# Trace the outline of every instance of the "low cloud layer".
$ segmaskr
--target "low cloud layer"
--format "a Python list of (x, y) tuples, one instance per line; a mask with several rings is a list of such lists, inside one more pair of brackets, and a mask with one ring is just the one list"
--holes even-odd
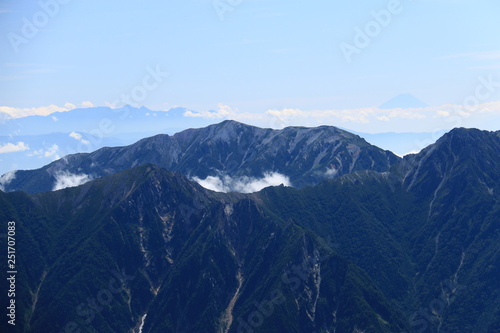
[(205, 188), (215, 191), (228, 193), (229, 192), (250, 193), (257, 192), (266, 187), (273, 186), (277, 186), (282, 184), (285, 186), (291, 186), (291, 183), (288, 177), (282, 174), (275, 172), (268, 173), (265, 173), (263, 178), (245, 177), (247, 176), (239, 177), (231, 177), (227, 175), (221, 176), (210, 176), (205, 179), (201, 179), (197, 177), (193, 177), (194, 182), (195, 181)]
[(69, 172), (63, 171), (61, 172), (60, 172), (55, 175), (56, 179), (56, 182), (53, 188), (53, 192), (54, 191), (70, 187), (75, 187), (83, 184), (93, 179), (89, 175), (83, 174), (73, 174)]
[(199, 117), (207, 119), (230, 119), (261, 127), (282, 128), (289, 126), (307, 126), (311, 127), (323, 125), (341, 126), (350, 130), (368, 133), (401, 132), (428, 132), (449, 129), (456, 127), (474, 127), (485, 129), (496, 130), (499, 124), (500, 108), (500, 102), (485, 102), (472, 95), (464, 99), (464, 104), (448, 104), (439, 106), (383, 109), (378, 107), (373, 107), (342, 109), (327, 109), (305, 110), (296, 108), (274, 109), (256, 113), (240, 112), (235, 108), (220, 104), (216, 110), (203, 112), (187, 111), (183, 116), (190, 117)]
[(0, 190), (5, 191), (5, 186), (7, 186), (11, 181), (15, 179), (16, 175), (15, 176), (16, 172), (15, 170), (6, 173), (0, 177)]
[(500, 113), (500, 101), (480, 104), (466, 105), (444, 105), (436, 107), (381, 109), (376, 107), (339, 110), (315, 110), (307, 111), (296, 109), (268, 110), (267, 114), (278, 119), (283, 126), (298, 125), (317, 126), (321, 124), (340, 124), (354, 130), (362, 131), (367, 133), (390, 132), (396, 130), (402, 132), (426, 132), (430, 130), (450, 129), (454, 127), (472, 127), (487, 128), (486, 124), (498, 124), (498, 117)]
[[(45, 116), (51, 114), (55, 112), (63, 112), (72, 110), (78, 107), (77, 105), (68, 102), (62, 106), (54, 105), (54, 104), (46, 106), (27, 108), (20, 108), (4, 106), (0, 106), (0, 112), (8, 115), (13, 118), (19, 118), (36, 115)], [(91, 102), (87, 101), (81, 102), (81, 107), (87, 108), (95, 106)]]

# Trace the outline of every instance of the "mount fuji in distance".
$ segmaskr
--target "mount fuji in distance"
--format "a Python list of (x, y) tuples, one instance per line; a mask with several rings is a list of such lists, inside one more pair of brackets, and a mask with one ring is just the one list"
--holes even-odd
[[(37, 169), (61, 157), (71, 154), (89, 152), (105, 147), (112, 147), (129, 145), (143, 138), (152, 136), (160, 133), (172, 135), (188, 128), (200, 128), (214, 123), (218, 118), (217, 111), (211, 110), (203, 114), (180, 107), (173, 108), (167, 111), (156, 111), (143, 107), (138, 108), (128, 105), (119, 108), (101, 107), (79, 108), (63, 112), (57, 112), (44, 116), (30, 116), (19, 118), (11, 118), (8, 114), (0, 115), (0, 150), (11, 150), (0, 157), (0, 175), (14, 170)], [(347, 131), (357, 134), (373, 144), (402, 156), (410, 152), (417, 152), (429, 144), (434, 143), (437, 138), (444, 133), (384, 133), (373, 134), (357, 132), (347, 129)], [(402, 107), (406, 105), (415, 106), (416, 104), (408, 103), (408, 98), (403, 98), (402, 104), (396, 101), (394, 107)]]
[(416, 108), (425, 108), (430, 106), (423, 102), (411, 94), (400, 94), (379, 106), (380, 109), (395, 109), (399, 108), (403, 109)]

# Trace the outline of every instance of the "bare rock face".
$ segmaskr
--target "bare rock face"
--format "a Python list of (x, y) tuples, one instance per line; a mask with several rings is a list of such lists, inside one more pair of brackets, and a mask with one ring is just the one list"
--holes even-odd
[(150, 163), (181, 173), (189, 177), (204, 179), (209, 176), (249, 177), (260, 178), (267, 173), (279, 173), (289, 178), (293, 186), (298, 187), (316, 184), (325, 179), (332, 178), (355, 171), (362, 170), (386, 171), (400, 159), (392, 153), (371, 145), (358, 136), (334, 127), (324, 126), (314, 128), (292, 127), (281, 130), (263, 129), (232, 121), (226, 121), (200, 129), (189, 129), (171, 136), (167, 135), (159, 135), (141, 140), (134, 144), (126, 147), (104, 148), (89, 154), (79, 154), (69, 155), (42, 168), (35, 170), (21, 170), (16, 172), (13, 180), (3, 186), (6, 192), (19, 190), (35, 193), (53, 190), (58, 179), (63, 175), (86, 175), (89, 180), (112, 174), (133, 167)]

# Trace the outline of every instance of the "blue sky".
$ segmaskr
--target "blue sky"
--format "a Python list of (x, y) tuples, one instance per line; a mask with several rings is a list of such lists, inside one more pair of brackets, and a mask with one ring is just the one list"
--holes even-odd
[[(135, 94), (141, 105), (156, 110), (167, 110), (178, 105), (205, 114), (209, 110), (245, 121), (270, 112), (288, 124), (308, 124), (312, 114), (328, 124), (373, 132), (412, 130), (412, 119), (418, 119), (418, 112), (431, 113), (416, 131), (425, 131), (430, 119), (451, 116), (457, 107), (442, 108), (443, 104), (463, 106), (472, 100), (482, 105), (489, 103), (488, 112), (476, 117), (479, 109), (467, 110), (465, 125), (489, 129), (499, 129), (498, 116), (500, 96), (500, 30), (499, 1), (424, 0), (354, 1), (240, 0), (154, 0), (144, 1), (48, 0), (34, 1), (0, 0), (0, 106), (12, 113), (49, 107), (64, 108), (125, 104), (121, 96)], [(401, 118), (399, 122), (387, 123), (401, 115), (375, 112), (370, 119), (362, 119), (365, 108), (373, 108), (400, 94), (409, 93), (433, 107), (428, 110), (412, 110), (415, 114)], [(343, 49), (348, 43), (358, 51), (347, 58)], [(150, 73), (161, 72), (160, 80), (155, 81)], [(331, 118), (333, 110), (344, 115)], [(360, 44), (359, 30), (366, 35)], [(443, 126), (432, 123), (427, 130)]]

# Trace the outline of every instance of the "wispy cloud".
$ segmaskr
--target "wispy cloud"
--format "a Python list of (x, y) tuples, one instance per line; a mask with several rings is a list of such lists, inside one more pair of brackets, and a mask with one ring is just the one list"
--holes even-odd
[(471, 58), (477, 60), (499, 60), (500, 58), (500, 50), (494, 50), (492, 51), (471, 52), (465, 53), (461, 53), (450, 55), (445, 56), (438, 58), (443, 60), (447, 59), (460, 58)]
[(78, 141), (86, 145), (89, 145), (90, 143), (90, 141), (84, 139), (82, 135), (79, 133), (73, 131), (68, 135), (72, 138), (73, 138)]
[(487, 117), (500, 117), (500, 102), (490, 102), (476, 105), (456, 105), (450, 104), (437, 107), (415, 108), (401, 109), (403, 108), (389, 109), (382, 109), (375, 107), (367, 108), (336, 110), (312, 110), (308, 111), (297, 109), (268, 110), (267, 114), (279, 119), (281, 123), (287, 126), (299, 124), (307, 124), (311, 126), (317, 126), (323, 124), (335, 124), (347, 127), (351, 129), (370, 132), (370, 127), (375, 127), (378, 129), (385, 128), (389, 131), (394, 131), (395, 127), (402, 131), (408, 131), (408, 132), (428, 130), (429, 123), (439, 124), (440, 128), (446, 128), (459, 126), (463, 126), (466, 120), (471, 120)]
[(198, 112), (193, 111), (189, 110), (184, 113), (185, 118), (186, 117), (196, 117), (201, 118), (216, 119), (220, 119), (225, 118), (236, 115), (237, 111), (233, 110), (230, 106), (222, 104), (219, 104), (217, 110), (213, 110)]
[[(306, 110), (295, 108), (273, 109), (258, 113), (241, 113), (235, 108), (221, 104), (217, 110), (202, 112), (187, 111), (184, 115), (188, 117), (200, 117), (210, 119), (230, 119), (245, 122), (259, 127), (283, 128), (289, 126), (312, 126), (329, 125), (338, 126), (352, 130), (368, 133), (394, 132), (396, 128), (400, 132), (427, 132), (435, 130), (448, 129), (461, 126), (490, 128), (495, 125), (499, 128), (500, 110), (500, 102), (489, 102), (474, 104), (481, 99), (472, 95), (464, 99), (464, 104), (458, 105), (452, 104), (415, 108), (404, 108), (382, 109), (378, 107), (372, 107), (348, 109), (328, 109)], [(485, 85), (480, 87), (479, 92), (484, 93), (490, 88)], [(492, 80), (491, 85), (497, 85), (496, 81)]]
[(0, 146), (0, 154), (5, 153), (9, 153), (23, 151), (28, 150), (30, 149), (28, 145), (23, 142), (18, 142), (17, 144), (9, 143), (5, 144)]
[(10, 171), (6, 173), (0, 177), (0, 190), (5, 191), (5, 186), (7, 186), (11, 181), (15, 179), (16, 175), (16, 171), (14, 170), (15, 171)]
[(209, 119), (230, 119), (239, 120), (262, 119), (266, 117), (263, 113), (244, 113), (240, 112), (236, 109), (224, 104), (218, 104), (217, 110), (201, 111), (202, 112), (187, 110), (183, 115), (186, 117), (202, 118)]
[(55, 191), (66, 188), (71, 187), (75, 187), (83, 184), (93, 179), (89, 175), (83, 174), (73, 174), (69, 172), (63, 171), (64, 172), (60, 172), (55, 175), (56, 181), (53, 188), (53, 191)]
[(469, 69), (474, 70), (482, 70), (495, 71), (500, 70), (500, 63), (498, 63), (494, 64), (481, 66), (474, 66), (469, 68)]
[(16, 75), (4, 75), (0, 76), (0, 81), (14, 81), (21, 80), (26, 78), (26, 76)]
[(32, 153), (31, 153), (27, 155), (31, 157), (35, 156), (41, 158), (51, 158), (55, 160), (60, 158), (59, 151), (59, 147), (57, 144), (53, 144), (53, 145), (45, 149), (42, 149), (36, 150)]
[(54, 70), (59, 69), (67, 69), (74, 68), (74, 66), (65, 65), (61, 65), (37, 63), (31, 63), (11, 62), (2, 63), (5, 68), (19, 68), (23, 69), (30, 68), (49, 68)]
[(3, 65), (6, 72), (7, 72), (11, 75), (5, 75), (4, 77), (8, 78), (10, 77), (18, 79), (26, 79), (31, 78), (35, 76), (48, 74), (55, 73), (59, 71), (68, 69), (74, 67), (70, 66), (65, 66), (50, 64), (24, 63), (11, 62), (3, 63)]
[(54, 73), (55, 71), (55, 70), (47, 68), (38, 68), (40, 69), (35, 69), (23, 71), (22, 73), (25, 74), (45, 74)]
[[(9, 115), (13, 118), (19, 118), (36, 115), (41, 116), (46, 116), (56, 112), (64, 112), (72, 110), (78, 107), (75, 104), (68, 102), (61, 106), (55, 105), (53, 104), (46, 106), (27, 108), (20, 108), (5, 106), (0, 106), (0, 111)], [(81, 103), (81, 107), (93, 107), (93, 103), (86, 101)]]

